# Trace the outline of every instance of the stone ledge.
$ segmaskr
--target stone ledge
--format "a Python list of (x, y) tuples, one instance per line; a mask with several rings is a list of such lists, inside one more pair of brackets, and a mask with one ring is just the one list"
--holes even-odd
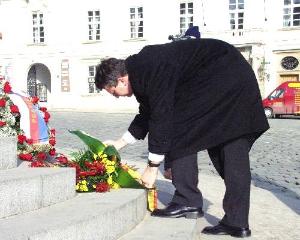
[(8, 169), (17, 167), (17, 138), (15, 137), (0, 137), (0, 170), (3, 169)]
[(60, 202), (67, 200), (74, 197), (76, 193), (75, 190), (75, 169), (71, 168), (17, 168), (0, 171), (0, 218), (1, 218), (34, 210)]
[(107, 239), (114, 240), (132, 230), (137, 224), (143, 220), (147, 212), (146, 207), (146, 195), (144, 190), (130, 189), (120, 189), (105, 193), (85, 193), (79, 194), (74, 198), (67, 201), (34, 211), (0, 220), (0, 240), (19, 240), (23, 239), (38, 240), (84, 240)]

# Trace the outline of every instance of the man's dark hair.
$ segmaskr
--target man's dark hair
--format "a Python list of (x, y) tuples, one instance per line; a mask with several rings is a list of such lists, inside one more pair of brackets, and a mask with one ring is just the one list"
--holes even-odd
[(100, 90), (101, 90), (106, 86), (110, 87), (118, 85), (117, 84), (117, 79), (126, 75), (127, 73), (125, 65), (125, 60), (121, 59), (111, 58), (110, 58), (103, 60), (101, 63), (96, 66), (95, 83), (96, 87)]

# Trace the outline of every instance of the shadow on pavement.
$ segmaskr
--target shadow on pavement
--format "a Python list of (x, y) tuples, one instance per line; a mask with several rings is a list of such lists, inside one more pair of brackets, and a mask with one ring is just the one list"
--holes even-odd
[[(158, 202), (165, 206), (169, 204), (171, 202), (174, 192), (174, 187), (170, 181), (157, 180), (156, 184), (158, 191)], [(207, 214), (210, 205), (212, 205), (212, 203), (206, 199), (203, 199), (203, 210), (205, 214), (204, 218), (205, 218), (208, 223), (212, 225), (215, 225), (221, 220), (216, 217), (208, 213)]]
[(281, 186), (274, 182), (266, 182), (266, 180), (265, 179), (261, 177), (256, 175), (252, 180), (255, 186), (269, 191), (275, 196), (288, 207), (295, 212), (295, 213), (300, 214), (300, 196), (295, 192), (285, 187)]

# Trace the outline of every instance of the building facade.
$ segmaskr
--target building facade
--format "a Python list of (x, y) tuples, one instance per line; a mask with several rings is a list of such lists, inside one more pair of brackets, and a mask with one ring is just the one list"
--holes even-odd
[(145, 45), (169, 42), (168, 35), (181, 35), (191, 26), (198, 26), (203, 38), (214, 38), (224, 40), (236, 46), (252, 66), (257, 77), (262, 96), (266, 96), (280, 83), (287, 80), (299, 81), (300, 69), (300, 0), (163, 0), (90, 0), (82, 1), (60, 0), (0, 0), (0, 74), (10, 80), (13, 87), (30, 95), (38, 95), (42, 104), (51, 109), (64, 109), (94, 111), (107, 109), (130, 110), (138, 108), (134, 98), (122, 99), (116, 99), (103, 91), (97, 92), (94, 83), (95, 65), (105, 58), (111, 56), (119, 58), (124, 58), (139, 51)]

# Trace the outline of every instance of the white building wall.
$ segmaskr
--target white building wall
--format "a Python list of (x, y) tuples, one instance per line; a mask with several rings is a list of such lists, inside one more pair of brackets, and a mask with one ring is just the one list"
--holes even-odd
[[(8, 64), (12, 70), (9, 74), (14, 87), (27, 92), (27, 73), (33, 64), (41, 63), (49, 69), (51, 76), (51, 88), (49, 92), (47, 106), (52, 109), (58, 108), (91, 111), (111, 108), (124, 110), (138, 108), (135, 99), (119, 100), (103, 92), (88, 94), (88, 66), (95, 65), (102, 59), (109, 56), (124, 58), (139, 51), (144, 45), (170, 42), (167, 36), (179, 34), (179, 4), (185, 1), (173, 0), (89, 0), (83, 1), (61, 0), (0, 0), (0, 32), (3, 36), (0, 40), (0, 74), (4, 74)], [(291, 54), (298, 57), (300, 50), (300, 28), (291, 28), (287, 29), (282, 27), (283, 0), (245, 0), (244, 25), (242, 30), (230, 30), (228, 6), (229, 0), (194, 0), (194, 25), (198, 25), (201, 32), (201, 36), (220, 39), (230, 42), (240, 49), (245, 56), (251, 60), (263, 97), (276, 87), (282, 74), (287, 73), (279, 64), (283, 56)], [(144, 38), (137, 40), (130, 39), (129, 22), (129, 8), (134, 6), (142, 6), (144, 17)], [(101, 27), (101, 41), (88, 41), (87, 16), (87, 11), (100, 9)], [(45, 44), (32, 44), (32, 11), (40, 11), (44, 13)], [(69, 60), (69, 70), (70, 92), (61, 92), (61, 64), (63, 60)], [(263, 63), (263, 78), (259, 71)], [(298, 73), (296, 68), (293, 74)]]

